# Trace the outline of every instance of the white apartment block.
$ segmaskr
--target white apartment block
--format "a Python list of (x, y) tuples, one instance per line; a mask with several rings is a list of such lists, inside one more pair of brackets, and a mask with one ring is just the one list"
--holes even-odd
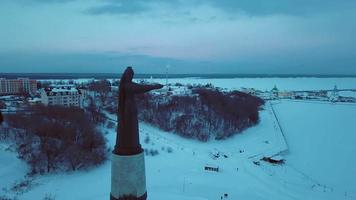
[(81, 91), (71, 85), (60, 85), (58, 86), (52, 86), (48, 88), (41, 89), (41, 100), (42, 104), (47, 105), (55, 105), (68, 106), (82, 107), (82, 103), (83, 97), (82, 99)]

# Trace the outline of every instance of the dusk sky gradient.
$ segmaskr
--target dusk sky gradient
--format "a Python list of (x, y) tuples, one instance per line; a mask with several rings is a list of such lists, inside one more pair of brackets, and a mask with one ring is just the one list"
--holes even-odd
[(356, 74), (356, 1), (348, 0), (2, 0), (0, 4), (0, 72), (85, 72), (119, 73), (128, 65), (133, 65), (137, 73), (165, 73), (165, 65), (170, 65), (170, 73), (212, 73), (285, 74)]

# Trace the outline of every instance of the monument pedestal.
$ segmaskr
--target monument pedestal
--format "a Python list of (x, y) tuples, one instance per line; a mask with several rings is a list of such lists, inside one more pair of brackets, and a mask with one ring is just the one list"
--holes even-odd
[(146, 200), (147, 198), (146, 186), (145, 169), (144, 152), (134, 155), (122, 155), (112, 154), (112, 161), (111, 184), (111, 189), (110, 200)]

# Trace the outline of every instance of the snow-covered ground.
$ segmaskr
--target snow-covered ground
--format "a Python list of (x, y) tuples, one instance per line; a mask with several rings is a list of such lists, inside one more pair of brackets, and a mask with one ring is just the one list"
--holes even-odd
[(356, 128), (355, 124), (356, 114), (356, 104), (329, 104), (314, 102), (304, 102), (282, 101), (274, 105), (282, 127), (285, 129), (290, 152), (287, 156), (287, 164), (303, 173), (308, 177), (325, 186), (327, 190), (346, 195), (352, 195), (352, 199), (356, 199), (356, 162), (355, 158), (356, 142)]
[(6, 143), (0, 143), (0, 198), (2, 193), (6, 192), (7, 186), (13, 186), (10, 184), (13, 184), (19, 180), (22, 180), (24, 176), (25, 176), (28, 169), (26, 163), (25, 163), (21, 160), (17, 158), (16, 153), (10, 148), (10, 144)]
[[(159, 156), (146, 156), (146, 164), (147, 184), (149, 200), (217, 200), (226, 193), (229, 200), (246, 199), (257, 200), (320, 199), (324, 200), (347, 199), (356, 199), (356, 162), (353, 154), (356, 150), (355, 118), (356, 114), (356, 104), (336, 104), (282, 100), (265, 104), (265, 110), (261, 112), (261, 123), (247, 130), (241, 134), (224, 141), (213, 141), (206, 143), (185, 139), (171, 133), (163, 132), (144, 123), (140, 124), (141, 143), (145, 149), (159, 150)], [(46, 196), (51, 196), (58, 200), (74, 199), (93, 200), (109, 198), (111, 165), (110, 161), (92, 170), (70, 173), (63, 173), (38, 177), (33, 182), (33, 189), (17, 196), (20, 200), (42, 199)], [(26, 165), (17, 159), (15, 153), (5, 151), (6, 143), (0, 150), (0, 195), (15, 196), (14, 192), (2, 188), (10, 188), (16, 180), (21, 180), (26, 172)], [(273, 165), (260, 161), (258, 166), (253, 162), (266, 155), (273, 155), (281, 152), (286, 160), (285, 165)], [(298, 81), (302, 87), (296, 88), (299, 84), (294, 84), (293, 89), (303, 89), (304, 82), (316, 82), (312, 89), (328, 86), (327, 82), (317, 83), (313, 77), (313, 81), (303, 80)], [(355, 86), (355, 79), (342, 79), (338, 81), (338, 88)], [(109, 146), (113, 147), (116, 138), (114, 129), (109, 129), (107, 137)], [(225, 80), (221, 83), (215, 82), (223, 79), (213, 79), (209, 81), (218, 86), (232, 87), (229, 80)], [(220, 167), (220, 172), (208, 172), (203, 169), (206, 164)], [(272, 79), (270, 85), (260, 86), (268, 88), (275, 84)], [(261, 83), (251, 83), (248, 87), (253, 87)], [(148, 135), (150, 139), (148, 143), (143, 142)], [(220, 157), (216, 159), (213, 155), (219, 153)], [(172, 153), (167, 152), (167, 148), (172, 148)], [(187, 80), (182, 79), (176, 81), (183, 82)], [(191, 84), (196, 79), (190, 79)], [(330, 89), (335, 83), (330, 83)]]
[(342, 91), (338, 93), (340, 94), (338, 95), (345, 97), (351, 97), (356, 98), (356, 91)]
[[(249, 192), (255, 189), (259, 189), (264, 191), (265, 194), (268, 190), (268, 186), (263, 184), (258, 184), (259, 180), (253, 176), (260, 176), (254, 173), (255, 166), (250, 158), (264, 153), (279, 152), (284, 146), (280, 144), (279, 131), (276, 127), (275, 121), (271, 112), (269, 109), (261, 113), (261, 124), (246, 131), (244, 134), (238, 135), (226, 141), (214, 141), (207, 143), (203, 143), (193, 140), (185, 139), (173, 134), (164, 132), (141, 122), (141, 142), (144, 148), (158, 150), (160, 153), (156, 156), (146, 156), (147, 185), (150, 199), (157, 200), (163, 199), (182, 200), (218, 199), (225, 193), (229, 194), (229, 199), (244, 198), (250, 198), (256, 195)], [(98, 199), (107, 198), (110, 187), (110, 160), (103, 165), (87, 172), (80, 172), (65, 174), (50, 175), (39, 177), (34, 181), (36, 185), (34, 188), (18, 197), (22, 199), (41, 199), (47, 195), (56, 197), (56, 199)], [(219, 173), (203, 171), (206, 164), (218, 166), (221, 170)], [(109, 145), (113, 148), (115, 140), (115, 134), (114, 130), (109, 130), (107, 137)], [(148, 136), (151, 141), (147, 144), (143, 141)], [(217, 154), (221, 154), (219, 158), (213, 158), (213, 154)], [(11, 188), (12, 182), (11, 180), (5, 184)], [(276, 198), (279, 194), (272, 191), (273, 194)], [(168, 148), (173, 149), (172, 153), (168, 153)], [(18, 173), (14, 170), (9, 173)], [(260, 199), (258, 194), (255, 199)]]

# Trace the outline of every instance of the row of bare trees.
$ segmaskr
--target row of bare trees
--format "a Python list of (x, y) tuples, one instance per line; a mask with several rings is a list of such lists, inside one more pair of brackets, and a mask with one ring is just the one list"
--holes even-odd
[(138, 106), (140, 111), (139, 114), (140, 119), (156, 126), (166, 131), (174, 132), (184, 137), (193, 138), (203, 141), (207, 141), (212, 138), (218, 140), (227, 138), (235, 134), (240, 133), (247, 128), (259, 123), (259, 112), (260, 106), (264, 104), (263, 100), (257, 97), (244, 93), (236, 91), (232, 92), (222, 92), (215, 88), (207, 87), (192, 87), (193, 95), (167, 96), (160, 96), (149, 94), (143, 94), (137, 98)]
[(31, 107), (26, 111), (5, 116), (9, 128), (1, 134), (8, 134), (5, 136), (16, 141), (19, 157), (23, 159), (30, 164), (32, 173), (44, 173), (59, 170), (76, 170), (85, 168), (102, 163), (107, 157), (107, 149), (105, 140), (102, 134), (96, 127), (97, 122), (93, 120), (92, 114), (76, 107), (44, 106), (39, 105)]

